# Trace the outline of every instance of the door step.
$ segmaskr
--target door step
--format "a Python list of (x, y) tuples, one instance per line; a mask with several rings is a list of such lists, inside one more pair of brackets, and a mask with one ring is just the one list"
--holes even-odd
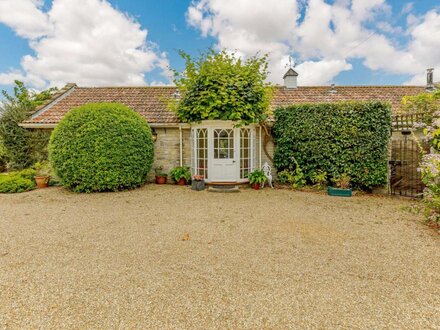
[(228, 193), (233, 193), (240, 192), (239, 187), (236, 185), (210, 185), (208, 188), (208, 192)]

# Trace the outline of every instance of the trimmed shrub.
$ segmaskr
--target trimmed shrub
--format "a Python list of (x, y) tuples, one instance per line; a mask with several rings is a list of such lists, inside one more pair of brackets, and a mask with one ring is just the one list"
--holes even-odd
[(301, 104), (275, 110), (275, 124), (273, 130), (276, 143), (274, 162), (278, 170), (294, 170), (297, 164), (305, 174), (310, 183), (312, 174), (318, 171), (327, 172), (329, 179), (336, 178), (344, 174), (351, 176), (353, 186), (362, 189), (385, 184), (387, 177), (388, 146), (391, 133), (391, 108), (389, 104), (378, 102), (346, 102), (340, 103)]
[(31, 190), (35, 188), (36, 186), (34, 179), (35, 175), (35, 170), (31, 169), (27, 169), (19, 172), (11, 172), (7, 174), (0, 174), (0, 193), (19, 193)]
[(88, 104), (71, 110), (53, 131), (49, 144), (49, 157), (53, 168), (61, 183), (76, 192), (115, 191), (133, 188), (141, 185), (145, 182), (152, 165), (154, 148), (151, 131), (146, 120), (137, 113), (122, 104), (112, 103)]

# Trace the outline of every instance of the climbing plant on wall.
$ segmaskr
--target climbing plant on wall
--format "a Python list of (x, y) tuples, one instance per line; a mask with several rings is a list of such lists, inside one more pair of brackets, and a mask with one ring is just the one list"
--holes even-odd
[(179, 53), (185, 61), (185, 68), (182, 72), (174, 71), (174, 81), (180, 93), (180, 97), (170, 104), (182, 122), (199, 122), (203, 120), (231, 120), (236, 121), (238, 125), (254, 123), (264, 121), (268, 114), (271, 91), (270, 85), (265, 82), (268, 72), (268, 56), (256, 56), (245, 60), (225, 51), (217, 52), (210, 50), (196, 59), (183, 52)]
[(329, 174), (329, 179), (345, 174), (350, 176), (354, 185), (360, 188), (368, 188), (386, 183), (387, 175), (388, 146), (391, 132), (391, 110), (389, 104), (378, 102), (348, 102), (340, 103), (301, 104), (275, 110), (275, 124), (273, 130), (276, 142), (276, 149), (274, 159), (277, 170), (292, 169), (297, 162), (310, 181), (310, 174), (322, 170)]

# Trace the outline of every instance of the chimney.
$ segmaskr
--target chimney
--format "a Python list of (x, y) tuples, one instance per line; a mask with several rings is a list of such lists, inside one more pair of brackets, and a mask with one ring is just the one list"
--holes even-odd
[(427, 81), (426, 90), (431, 91), (435, 89), (434, 82), (433, 73), (434, 69), (433, 68), (429, 68), (428, 70), (427, 68)]
[(298, 73), (294, 70), (291, 68), (289, 68), (289, 69), (285, 74), (283, 77), (284, 81), (284, 87), (290, 89), (299, 87), (297, 85), (297, 81)]

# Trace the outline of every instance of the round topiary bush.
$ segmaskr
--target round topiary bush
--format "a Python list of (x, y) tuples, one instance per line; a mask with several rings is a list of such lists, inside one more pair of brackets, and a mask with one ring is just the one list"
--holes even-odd
[(71, 110), (57, 126), (51, 136), (49, 144), (49, 156), (52, 166), (63, 185), (77, 192), (114, 191), (133, 188), (145, 183), (147, 175), (151, 168), (154, 151), (151, 129), (145, 119), (129, 108), (121, 104), (113, 103), (98, 103), (85, 105)]

